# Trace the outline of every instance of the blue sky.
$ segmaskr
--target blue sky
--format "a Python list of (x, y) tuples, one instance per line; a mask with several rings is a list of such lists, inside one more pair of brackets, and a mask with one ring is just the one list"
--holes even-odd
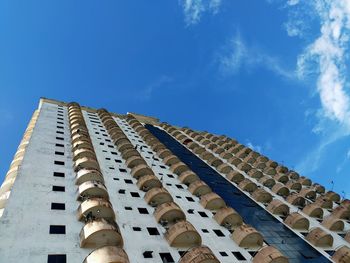
[(37, 106), (41, 96), (64, 101), (77, 101), (84, 105), (98, 108), (105, 107), (111, 111), (123, 113), (129, 111), (152, 115), (170, 123), (230, 136), (322, 184), (329, 188), (333, 179), (335, 191), (350, 194), (349, 170), (350, 166), (350, 115), (349, 72), (350, 2), (345, 0), (252, 0), (242, 1), (220, 0), (189, 0), (167, 1), (162, 0), (118, 1), (37, 1), (4, 0), (0, 2), (0, 112), (2, 117), (0, 143), (0, 181), (5, 174), (32, 113)]

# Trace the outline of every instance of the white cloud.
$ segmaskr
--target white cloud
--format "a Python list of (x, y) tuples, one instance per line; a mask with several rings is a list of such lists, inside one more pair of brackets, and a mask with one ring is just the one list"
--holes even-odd
[(255, 145), (253, 144), (249, 141), (246, 143), (247, 147), (248, 147), (257, 152), (261, 153), (262, 149), (263, 148), (259, 145)]
[(272, 72), (283, 77), (291, 79), (295, 77), (294, 71), (290, 71), (284, 68), (280, 62), (278, 58), (271, 56), (256, 48), (248, 47), (238, 33), (236, 36), (232, 37), (228, 45), (224, 48), (224, 52), (219, 55), (219, 61), (221, 69), (223, 73), (230, 74), (235, 74), (239, 72), (242, 68), (251, 69), (260, 66), (271, 71)]
[(181, 0), (181, 2), (183, 9), (185, 17), (185, 22), (187, 26), (197, 24), (200, 20), (203, 14), (203, 13), (208, 12), (214, 14), (214, 15), (218, 13), (221, 5), (221, 0)]
[(152, 96), (157, 90), (167, 88), (167, 85), (173, 81), (174, 80), (170, 77), (166, 75), (163, 75), (161, 76), (148, 85), (146, 87), (141, 93), (139, 93), (137, 97), (142, 100), (147, 100), (151, 99)]

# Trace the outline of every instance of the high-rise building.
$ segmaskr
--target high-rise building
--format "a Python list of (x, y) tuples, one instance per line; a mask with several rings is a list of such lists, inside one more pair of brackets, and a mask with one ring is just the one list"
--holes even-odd
[(350, 262), (350, 200), (343, 200), (336, 192), (328, 191), (322, 186), (228, 137), (171, 125), (154, 118), (132, 113), (118, 114), (82, 106), (75, 102), (67, 103), (42, 98), (38, 108), (34, 113), (0, 190), (0, 263), (24, 262), (31, 263), (146, 263), (169, 262), (192, 263), (243, 262), (266, 263), (305, 262)]

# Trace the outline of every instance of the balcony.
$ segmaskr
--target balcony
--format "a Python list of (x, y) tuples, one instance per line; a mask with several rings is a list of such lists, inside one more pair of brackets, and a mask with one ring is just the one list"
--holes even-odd
[(346, 246), (343, 246), (338, 249), (337, 249), (331, 258), (335, 263), (346, 263), (350, 261), (350, 248)]
[(320, 194), (325, 193), (325, 187), (319, 184), (316, 183), (312, 185), (312, 187), (316, 192)]
[(305, 198), (299, 195), (300, 194), (292, 193), (291, 195), (287, 196), (286, 201), (291, 204), (299, 207), (304, 207), (305, 205)]
[(189, 247), (200, 246), (202, 242), (201, 237), (197, 231), (193, 226), (193, 225), (186, 221), (180, 221), (169, 228), (165, 234), (165, 237), (170, 246), (175, 247), (182, 247), (184, 248)]
[(92, 149), (93, 151), (93, 147), (91, 143), (92, 142), (84, 141), (78, 141), (74, 143), (72, 143), (73, 148), (73, 152), (74, 151), (78, 149), (85, 148)]
[(261, 155), (255, 159), (259, 162), (263, 162), (264, 163), (268, 162), (269, 159), (265, 156)]
[(134, 147), (130, 142), (130, 141), (123, 139), (123, 141), (118, 144), (117, 147), (118, 151), (122, 153), (127, 150), (132, 149), (134, 149)]
[(272, 176), (276, 175), (276, 170), (274, 168), (270, 167), (265, 167), (263, 170), (264, 173), (268, 175)]
[(163, 159), (163, 161), (166, 165), (170, 166), (179, 162), (180, 162), (179, 158), (176, 156), (172, 154), (168, 156)]
[(162, 149), (162, 150), (157, 151), (157, 155), (164, 160), (165, 158), (173, 154), (172, 153), (170, 150), (166, 149)]
[(159, 180), (155, 175), (145, 175), (147, 176), (143, 176), (138, 179), (137, 184), (138, 188), (146, 192), (150, 190), (151, 189), (158, 187), (158, 188), (162, 186), (162, 184)]
[(100, 219), (101, 218), (109, 220), (114, 220), (115, 218), (115, 214), (113, 210), (112, 206), (110, 202), (104, 199), (98, 198), (91, 198), (93, 199), (88, 199), (82, 202), (79, 207), (77, 211), (77, 216), (78, 220), (88, 220), (94, 218)]
[(100, 171), (95, 169), (82, 169), (78, 171), (76, 177), (76, 184), (79, 185), (85, 182), (90, 181), (95, 181), (99, 182), (104, 183), (104, 180), (102, 175)]
[(324, 197), (334, 202), (339, 202), (340, 200), (340, 195), (332, 191), (327, 191), (329, 192), (325, 193)]
[(154, 174), (151, 168), (146, 165), (142, 164), (137, 166), (133, 168), (132, 167), (131, 174), (132, 176), (137, 179), (143, 176), (150, 175), (154, 175)]
[(157, 152), (163, 149), (166, 149), (165, 145), (159, 142), (158, 142), (152, 146), (152, 150), (156, 152)]
[(260, 183), (267, 187), (271, 189), (276, 183), (274, 179), (269, 176), (263, 176), (263, 177), (259, 179), (259, 183)]
[(209, 193), (212, 192), (211, 188), (204, 182), (200, 180), (198, 180), (193, 182), (189, 185), (188, 190), (191, 194), (198, 196), (201, 196)]
[(229, 165), (227, 163), (223, 163), (217, 167), (217, 169), (220, 173), (227, 174), (231, 172), (232, 170), (233, 172), (233, 168)]
[(204, 246), (199, 246), (201, 247), (197, 247), (193, 248), (184, 254), (181, 258), (179, 262), (180, 263), (220, 263), (220, 261), (216, 258), (214, 254), (209, 248)]
[(286, 184), (288, 182), (289, 178), (286, 174), (284, 174), (278, 173), (280, 174), (276, 174), (274, 177), (275, 180), (281, 183)]
[(169, 202), (161, 204), (155, 209), (154, 214), (155, 217), (157, 222), (163, 225), (173, 224), (179, 221), (187, 220), (186, 219), (186, 217), (184, 213), (181, 209), (176, 203), (172, 202)]
[(225, 202), (220, 196), (213, 192), (206, 194), (201, 196), (200, 200), (200, 204), (205, 208), (211, 210), (217, 210), (226, 206)]
[(241, 247), (249, 249), (255, 249), (260, 248), (263, 244), (263, 237), (256, 229), (251, 226), (244, 224), (236, 228), (231, 237), (239, 247)]
[(187, 165), (180, 161), (181, 162), (179, 162), (175, 164), (171, 165), (170, 170), (175, 174), (179, 175), (184, 172), (189, 171), (190, 171), (189, 167)]
[(287, 225), (294, 229), (299, 230), (308, 230), (310, 225), (309, 220), (300, 214), (296, 212), (289, 214), (288, 216), (284, 221)]
[(126, 160), (131, 157), (136, 156), (140, 156), (139, 152), (137, 150), (133, 149), (129, 149), (125, 151), (122, 153), (122, 157), (125, 161)]
[(302, 187), (301, 183), (291, 180), (289, 180), (286, 184), (286, 185), (290, 190), (294, 190), (299, 192), (300, 191)]
[(260, 202), (266, 204), (271, 202), (272, 200), (272, 195), (263, 189), (259, 188), (253, 192), (252, 197), (252, 198), (258, 202)]
[(239, 169), (247, 173), (252, 169), (252, 166), (244, 162), (243, 162), (237, 165), (238, 170)]
[(306, 240), (310, 242), (312, 244), (317, 247), (321, 247), (325, 248), (329, 247), (331, 250), (331, 248), (333, 245), (333, 237), (322, 229), (318, 227), (316, 227), (311, 230), (306, 237)]
[(278, 166), (278, 163), (272, 160), (268, 160), (266, 163), (267, 168), (268, 167), (275, 168)]
[(213, 158), (209, 160), (208, 159), (208, 164), (216, 168), (222, 164), (223, 164), (223, 161), (220, 159), (216, 157)]
[(284, 166), (279, 165), (276, 167), (276, 171), (279, 173), (280, 173), (284, 174), (288, 172), (288, 168)]
[(333, 216), (337, 218), (346, 220), (350, 220), (350, 211), (347, 207), (343, 206), (338, 206), (335, 208), (334, 209), (332, 213), (331, 212), (332, 216)]
[(320, 197), (317, 197), (315, 203), (319, 205), (321, 207), (327, 209), (332, 209), (333, 205), (333, 201), (330, 200), (322, 196), (318, 196)]
[(108, 193), (106, 188), (102, 183), (95, 181), (88, 181), (79, 185), (78, 189), (79, 193), (78, 201), (79, 200), (87, 198), (91, 198), (95, 197), (99, 198), (103, 198), (107, 200), (109, 199)]
[(189, 185), (193, 182), (199, 180), (199, 178), (193, 171), (187, 170), (189, 171), (182, 172), (179, 176), (178, 178), (180, 182), (188, 186)]
[(332, 215), (328, 215), (322, 222), (321, 225), (328, 229), (332, 231), (343, 231), (344, 229), (344, 222), (340, 219), (339, 219)]
[(230, 153), (226, 152), (222, 152), (219, 156), (224, 159), (227, 160), (228, 160), (234, 156)]
[(264, 170), (266, 168), (266, 164), (262, 162), (256, 162), (252, 165), (257, 169)]
[(259, 250), (252, 260), (252, 263), (288, 263), (289, 261), (279, 250), (272, 246), (265, 246)]
[(286, 186), (281, 183), (276, 183), (272, 188), (271, 190), (278, 195), (285, 197), (289, 194), (289, 190)]
[(255, 163), (256, 159), (248, 155), (248, 156), (245, 157), (243, 161), (251, 165), (253, 165)]
[(273, 214), (281, 216), (285, 216), (289, 214), (289, 206), (285, 204), (281, 201), (277, 199), (275, 199), (271, 201), (267, 207), (267, 210), (271, 212)]
[(318, 218), (323, 218), (323, 209), (318, 205), (314, 203), (310, 203), (303, 208), (302, 212), (306, 214), (311, 217)]
[(254, 169), (251, 169), (248, 173), (249, 176), (255, 179), (259, 179), (263, 177), (263, 173), (258, 170), (253, 168)]
[(114, 246), (123, 247), (123, 241), (118, 227), (116, 223), (112, 223), (107, 221), (103, 219), (97, 219), (87, 223), (83, 228), (80, 233), (80, 247), (85, 248), (91, 248), (105, 246)]
[(10, 191), (10, 190), (12, 187), (16, 179), (17, 178), (7, 178), (9, 179), (5, 179), (0, 188), (0, 196), (4, 193), (8, 191)]
[(201, 147), (195, 142), (191, 142), (187, 145), (189, 149), (193, 150), (198, 147)]
[(90, 158), (96, 158), (95, 152), (90, 148), (80, 148), (73, 151), (73, 161), (76, 161), (77, 159), (85, 157)]
[(200, 155), (207, 150), (204, 149), (206, 148), (204, 148), (200, 146), (199, 146), (195, 148), (194, 147), (193, 151), (195, 154)]
[(74, 163), (75, 169), (78, 171), (82, 169), (93, 169), (100, 170), (99, 165), (95, 157), (94, 158), (88, 157), (80, 157), (82, 158), (78, 158)]
[(313, 190), (309, 188), (303, 188), (299, 193), (299, 195), (303, 196), (303, 197), (311, 200), (315, 200), (316, 196), (316, 192)]
[(139, 156), (131, 156), (133, 157), (129, 157), (126, 161), (126, 166), (131, 169), (134, 167), (138, 166), (139, 165), (146, 165), (146, 163), (144, 159)]
[(160, 188), (153, 188), (148, 191), (145, 195), (144, 198), (147, 203), (152, 206), (155, 207), (161, 204), (173, 201), (173, 199), (172, 197), (166, 189), (162, 187), (158, 187)]
[(241, 162), (242, 164), (242, 160), (235, 156), (234, 156), (228, 160), (228, 164), (229, 163), (237, 167)]
[(304, 186), (311, 186), (312, 182), (311, 180), (303, 176), (302, 176), (296, 181), (302, 184)]
[(217, 223), (226, 228), (230, 230), (233, 229), (234, 229), (243, 224), (243, 222), (242, 218), (233, 208), (229, 207), (223, 207), (217, 211), (213, 218), (217, 221)]
[(289, 178), (293, 180), (297, 180), (301, 177), (300, 176), (297, 172), (293, 171), (290, 170), (288, 173)]
[(241, 190), (246, 191), (250, 193), (254, 192), (257, 188), (257, 185), (250, 180), (246, 178), (247, 179), (245, 179), (238, 184), (238, 186)]
[(0, 209), (4, 208), (7, 201), (10, 196), (11, 191), (8, 191), (0, 195)]

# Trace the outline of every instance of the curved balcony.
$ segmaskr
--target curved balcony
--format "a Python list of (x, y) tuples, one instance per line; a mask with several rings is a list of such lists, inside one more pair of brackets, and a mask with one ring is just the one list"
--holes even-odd
[(14, 178), (16, 177), (18, 172), (19, 166), (14, 167), (10, 168), (6, 175), (6, 179)]
[(180, 221), (169, 228), (165, 234), (165, 237), (170, 246), (175, 247), (189, 247), (200, 246), (202, 242), (201, 237), (197, 231), (193, 226), (193, 225), (186, 221)]
[(217, 169), (220, 173), (227, 174), (232, 171), (233, 171), (233, 168), (229, 165), (225, 163), (223, 163), (217, 167)]
[(287, 225), (294, 229), (301, 230), (308, 230), (310, 225), (309, 220), (300, 214), (296, 212), (289, 214), (288, 216), (284, 221)]
[(214, 153), (219, 154), (219, 155), (225, 151), (224, 149), (219, 146), (215, 146), (217, 147), (213, 148)]
[(267, 207), (267, 210), (271, 212), (271, 213), (276, 215), (285, 216), (289, 214), (289, 206), (285, 204), (280, 200), (276, 199), (273, 199), (269, 204)]
[(344, 222), (340, 219), (337, 218), (332, 215), (328, 215), (322, 222), (321, 225), (328, 229), (332, 231), (343, 231), (344, 229)]
[(276, 183), (274, 179), (268, 176), (263, 176), (263, 177), (259, 179), (259, 183), (260, 183), (267, 187), (271, 189)]
[(278, 195), (285, 197), (289, 194), (289, 190), (286, 186), (281, 183), (276, 183), (272, 188), (271, 190)]
[(234, 156), (228, 160), (228, 164), (229, 163), (237, 167), (241, 162), (242, 164), (242, 160), (235, 156)]
[(249, 156), (245, 157), (243, 161), (251, 165), (253, 165), (255, 163), (256, 159), (248, 155)]
[(310, 203), (303, 208), (302, 212), (306, 214), (311, 217), (318, 218), (323, 218), (323, 209), (318, 205), (314, 203)]
[(259, 156), (255, 159), (259, 162), (261, 162), (265, 163), (269, 161), (269, 159), (265, 156), (261, 155)]
[(191, 183), (188, 188), (188, 191), (192, 194), (196, 196), (201, 196), (209, 193), (212, 192), (211, 188), (204, 182), (200, 180), (198, 180)]
[(216, 157), (213, 158), (209, 160), (208, 159), (208, 164), (212, 166), (217, 168), (219, 166), (224, 163), (223, 162), (221, 159), (220, 159)]
[(350, 220), (350, 211), (347, 207), (343, 206), (338, 206), (332, 211), (331, 215), (337, 218), (346, 220)]
[(252, 263), (288, 263), (289, 261), (279, 250), (272, 246), (266, 246), (262, 248), (261, 248), (254, 257), (252, 261)]
[(108, 193), (106, 188), (102, 183), (95, 181), (88, 181), (79, 185), (78, 189), (79, 195), (78, 199), (91, 198), (95, 197), (107, 199), (108, 200), (109, 198)]
[(0, 209), (4, 208), (7, 201), (10, 196), (11, 191), (8, 191), (0, 195)]
[(302, 184), (304, 186), (311, 186), (312, 182), (311, 180), (303, 176), (302, 176), (296, 181)]
[(248, 173), (249, 176), (256, 179), (259, 179), (263, 177), (263, 173), (262, 172), (258, 170), (253, 168), (254, 169), (251, 169)]
[(74, 152), (75, 150), (85, 148), (93, 150), (93, 146), (92, 146), (91, 142), (85, 141), (78, 141), (74, 143), (72, 143), (73, 149)]
[(80, 233), (80, 247), (85, 248), (90, 248), (104, 246), (108, 245), (121, 247), (123, 246), (123, 242), (118, 226), (114, 223), (110, 223), (103, 219), (97, 219), (87, 223), (83, 228)]
[(236, 228), (231, 237), (236, 243), (239, 247), (248, 248), (248, 249), (259, 248), (263, 245), (263, 237), (256, 229), (249, 225), (244, 224)]
[(293, 180), (297, 180), (301, 177), (300, 176), (297, 172), (293, 171), (290, 170), (288, 173), (289, 178)]
[(145, 175), (147, 176), (143, 176), (138, 179), (137, 184), (138, 188), (146, 192), (150, 190), (151, 189), (158, 187), (158, 188), (162, 186), (162, 184), (159, 180), (155, 175)]
[(286, 201), (291, 204), (299, 207), (304, 207), (305, 205), (305, 198), (299, 195), (300, 194), (293, 193), (288, 196), (287, 195)]
[(280, 174), (276, 174), (274, 177), (275, 180), (281, 183), (286, 184), (288, 182), (289, 178), (286, 174), (284, 174), (278, 173)]
[(220, 196), (213, 192), (206, 194), (201, 196), (200, 200), (200, 204), (205, 208), (211, 210), (217, 210), (226, 206), (225, 202)]
[(302, 187), (301, 183), (293, 181), (294, 180), (289, 180), (286, 184), (286, 185), (289, 189), (294, 190), (299, 192), (302, 188)]
[(238, 157), (239, 158), (244, 159), (249, 155), (247, 153), (243, 151), (244, 152), (240, 151), (234, 155)]
[(345, 236), (344, 238), (349, 244), (350, 242), (350, 231), (348, 231)]
[(288, 168), (284, 166), (279, 165), (275, 168), (278, 173), (280, 173), (284, 174), (288, 172)]
[(220, 262), (215, 256), (213, 252), (207, 247), (203, 246), (201, 246), (193, 248), (184, 254), (181, 258), (179, 262), (180, 263), (220, 263)]
[(217, 223), (226, 228), (230, 230), (233, 229), (234, 229), (243, 224), (243, 222), (242, 218), (233, 208), (229, 207), (223, 207), (217, 211), (213, 218), (217, 221)]
[(346, 246), (342, 246), (341, 248), (337, 249), (331, 258), (335, 263), (345, 263), (350, 262), (350, 248)]
[(160, 188), (153, 188), (148, 191), (145, 195), (144, 198), (147, 203), (152, 206), (155, 207), (161, 204), (173, 201), (173, 199), (172, 197), (166, 189), (162, 187), (158, 187)]
[(268, 167), (275, 168), (278, 166), (278, 163), (272, 160), (268, 160), (266, 163), (267, 168)]
[(86, 157), (89, 158), (96, 158), (95, 152), (90, 148), (80, 148), (73, 151), (73, 161), (76, 161), (77, 159)]
[(303, 188), (299, 193), (299, 195), (304, 197), (305, 198), (312, 200), (315, 200), (316, 196), (316, 192), (312, 189), (308, 188)]
[(126, 161), (126, 166), (131, 169), (134, 167), (138, 166), (139, 165), (147, 165), (147, 164), (144, 159), (139, 156), (131, 156), (133, 157), (129, 157)]
[(333, 201), (332, 201), (328, 199), (323, 197), (324, 196), (319, 196), (318, 198), (317, 196), (315, 203), (319, 205), (321, 207), (327, 209), (332, 209), (333, 205)]
[(129, 141), (127, 142), (125, 141), (123, 142), (118, 145), (117, 146), (118, 151), (122, 153), (127, 150), (132, 149), (134, 149), (134, 147)]
[(95, 157), (94, 158), (88, 157), (80, 157), (82, 158), (78, 158), (74, 163), (75, 169), (79, 171), (79, 170), (84, 169), (93, 169), (100, 170), (99, 165)]
[(172, 154), (173, 155), (170, 155), (164, 158), (163, 161), (166, 165), (170, 166), (179, 162), (180, 162), (180, 159), (176, 156)]
[(194, 153), (198, 155), (200, 155), (207, 150), (204, 150), (206, 149), (200, 146), (196, 147), (193, 149), (193, 151)]
[(157, 155), (164, 160), (165, 158), (173, 154), (172, 153), (170, 150), (166, 149), (162, 149), (162, 150), (157, 151)]
[(348, 199), (343, 199), (341, 203), (341, 206), (343, 206), (349, 209), (350, 207), (350, 200)]
[(151, 168), (144, 164), (143, 164), (136, 166), (132, 168), (131, 173), (132, 176), (137, 179), (143, 176), (150, 175), (154, 175), (154, 174)]
[(271, 202), (272, 200), (272, 195), (263, 189), (259, 188), (252, 193), (252, 198), (258, 202), (260, 202), (266, 204)]
[(228, 160), (234, 156), (230, 153), (226, 152), (222, 152), (219, 156), (224, 159), (227, 160)]
[(276, 175), (276, 170), (274, 168), (270, 167), (265, 167), (263, 170), (264, 173), (268, 175), (272, 176)]
[(152, 146), (152, 150), (156, 152), (160, 151), (161, 150), (166, 149), (165, 145), (162, 143), (158, 142)]
[(115, 143), (120, 140), (122, 139), (126, 139), (127, 138), (125, 134), (124, 134), (122, 130), (118, 131), (114, 131), (113, 133), (110, 133), (110, 136), (113, 142)]
[(179, 175), (184, 172), (189, 171), (189, 167), (184, 163), (180, 161), (181, 162), (179, 162), (175, 164), (171, 165), (170, 170), (175, 174)]
[(91, 140), (89, 135), (81, 134), (77, 134), (73, 136), (71, 136), (71, 140), (73, 144), (74, 143), (80, 141), (84, 141), (92, 143), (91, 142)]
[(180, 182), (188, 186), (189, 185), (193, 182), (199, 180), (199, 178), (193, 171), (187, 170), (189, 171), (182, 172), (178, 178)]
[(237, 168), (245, 172), (247, 172), (251, 170), (252, 168), (252, 166), (246, 163), (243, 162), (239, 164), (238, 163)]
[(263, 171), (266, 167), (265, 163), (259, 162), (258, 163), (254, 163), (253, 166), (257, 169), (259, 169)]
[(90, 181), (95, 181), (99, 182), (104, 183), (104, 180), (102, 174), (99, 170), (93, 169), (82, 169), (78, 171), (76, 177), (76, 184), (79, 185), (85, 182)]
[(163, 225), (173, 224), (179, 221), (187, 220), (186, 219), (186, 217), (184, 213), (181, 209), (176, 203), (172, 202), (168, 202), (160, 205), (155, 209), (154, 214), (155, 217), (157, 222)]
[(4, 193), (10, 190), (12, 187), (16, 179), (17, 178), (7, 178), (9, 179), (5, 179), (0, 188), (0, 196)]
[(137, 150), (133, 149), (129, 149), (125, 151), (121, 154), (121, 155), (124, 160), (126, 160), (131, 157), (138, 156), (140, 156), (139, 152)]
[(250, 180), (246, 178), (247, 179), (245, 179), (238, 184), (238, 187), (241, 189), (250, 193), (254, 192), (257, 188), (257, 185)]
[(201, 147), (195, 142), (192, 142), (188, 143), (187, 147), (192, 150), (193, 150), (198, 147)]
[(79, 207), (77, 211), (77, 216), (78, 220), (88, 220), (97, 218), (97, 219), (101, 218), (109, 220), (114, 220), (115, 218), (115, 214), (113, 210), (112, 206), (110, 202), (104, 199), (98, 198), (91, 198), (93, 199), (88, 199), (82, 202)]
[(339, 202), (340, 200), (340, 195), (332, 191), (327, 191), (329, 192), (325, 193), (324, 197), (334, 202)]
[(237, 184), (238, 184), (244, 180), (244, 176), (240, 173), (237, 171), (231, 171), (230, 173), (226, 175), (227, 179)]
[(316, 227), (311, 230), (306, 237), (306, 241), (307, 240), (312, 244), (317, 247), (332, 247), (333, 245), (333, 237), (322, 229), (318, 227)]

